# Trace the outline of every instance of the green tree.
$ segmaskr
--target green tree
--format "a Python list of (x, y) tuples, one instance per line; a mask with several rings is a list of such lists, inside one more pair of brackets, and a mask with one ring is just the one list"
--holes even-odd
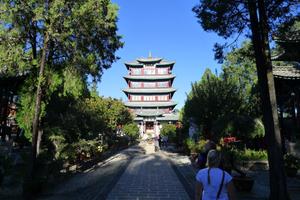
[[(269, 39), (270, 33), (276, 29), (280, 23), (288, 20), (296, 14), (300, 3), (296, 0), (282, 1), (284, 0), (247, 0), (241, 1), (227, 0), (223, 1), (211, 0), (200, 0), (200, 4), (192, 9), (196, 14), (202, 27), (207, 31), (213, 31), (224, 38), (228, 38), (236, 34), (240, 35), (247, 30), (251, 30), (251, 38), (253, 44), (258, 77), (258, 82), (260, 90), (263, 114), (263, 120), (265, 127), (268, 146), (268, 155), (270, 170), (270, 199), (289, 199), (286, 186), (286, 181), (283, 163), (283, 159), (279, 126), (274, 85), (274, 81), (272, 73), (272, 67), (270, 55)], [(216, 45), (217, 58), (222, 57), (222, 46)]]
[(242, 94), (243, 103), (241, 108), (244, 115), (250, 116), (256, 118), (262, 115), (261, 111), (260, 100), (258, 91), (257, 78), (257, 74), (256, 70), (254, 53), (253, 46), (250, 41), (245, 41), (240, 48), (236, 48), (231, 51), (225, 56), (223, 65), (222, 66), (222, 72), (220, 76), (224, 79), (230, 79), (239, 87)]
[(139, 129), (136, 123), (128, 123), (130, 124), (125, 124), (123, 128), (124, 133), (129, 136), (129, 137), (133, 139), (137, 139), (139, 136)]
[(163, 124), (161, 129), (160, 134), (162, 136), (167, 136), (170, 141), (174, 141), (176, 137), (176, 126), (173, 124)]
[(84, 139), (88, 140), (95, 139), (99, 134), (103, 134), (108, 137), (112, 137), (112, 135), (115, 131), (118, 125), (122, 125), (133, 122), (133, 118), (129, 111), (121, 101), (116, 99), (95, 96), (82, 99), (60, 98), (56, 99), (56, 101), (52, 100), (48, 106), (49, 107), (45, 121), (47, 122), (47, 126), (50, 130), (52, 126), (53, 127), (58, 127), (64, 132), (64, 136), (69, 143), (76, 142), (80, 139)]
[(39, 145), (43, 130), (43, 118), (45, 115), (45, 109), (50, 99), (51, 95), (54, 91), (60, 90), (60, 95), (71, 95), (78, 97), (81, 95), (84, 87), (87, 83), (87, 77), (91, 76), (94, 82), (100, 79), (104, 69), (110, 68), (112, 62), (116, 61), (115, 51), (121, 47), (120, 36), (116, 35), (117, 28), (116, 24), (117, 18), (117, 6), (108, 0), (84, 0), (86, 1), (50, 0), (41, 1), (35, 0), (22, 1), (10, 0), (2, 0), (0, 6), (0, 66), (6, 68), (7, 73), (14, 73), (22, 71), (29, 72), (29, 76), (25, 84), (28, 88), (23, 90), (21, 112), (27, 110), (28, 118), (26, 122), (31, 124), (23, 125), (26, 131), (32, 131), (32, 150), (33, 166), (35, 166), (35, 161), (39, 152)]
[[(192, 84), (192, 89), (185, 103), (184, 110), (185, 118), (193, 118), (196, 124), (202, 127), (202, 132), (206, 138), (212, 136), (213, 129), (216, 125), (221, 126), (222, 122), (224, 125), (228, 124), (232, 117), (239, 114), (242, 103), (242, 99), (240, 89), (231, 79), (223, 79), (211, 73), (211, 72), (208, 68), (203, 75), (201, 80)], [(214, 136), (216, 140), (220, 136), (220, 130)]]

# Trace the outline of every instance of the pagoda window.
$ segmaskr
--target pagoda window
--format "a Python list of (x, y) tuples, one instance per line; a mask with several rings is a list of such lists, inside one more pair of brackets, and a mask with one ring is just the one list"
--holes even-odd
[(168, 101), (168, 95), (159, 95), (158, 97), (158, 101)]
[(161, 75), (166, 74), (168, 74), (168, 69), (166, 68), (159, 68), (157, 71), (157, 73)]
[(141, 88), (142, 87), (142, 83), (140, 82), (131, 82), (131, 85), (129, 85), (133, 88)]
[(155, 69), (144, 69), (144, 74), (147, 75), (154, 75), (155, 73)]
[(145, 88), (155, 88), (156, 87), (156, 83), (154, 82), (145, 82), (144, 85)]
[(159, 82), (157, 83), (158, 87), (162, 88), (169, 87), (169, 82), (167, 81), (163, 82)]
[(141, 101), (141, 96), (139, 95), (131, 95), (131, 100), (134, 101)]
[(155, 101), (155, 96), (144, 96), (144, 101)]
[(130, 74), (135, 75), (141, 75), (142, 74), (142, 70), (140, 69), (131, 69), (131, 71), (132, 73)]

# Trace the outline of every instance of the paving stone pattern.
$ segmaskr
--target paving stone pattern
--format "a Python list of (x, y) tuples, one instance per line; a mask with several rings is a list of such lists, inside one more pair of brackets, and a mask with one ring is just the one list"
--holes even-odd
[(145, 199), (190, 199), (181, 183), (172, 168), (167, 158), (160, 152), (156, 152), (151, 154), (141, 155), (134, 158), (129, 165), (117, 184), (115, 186), (109, 194), (107, 199), (111, 200), (124, 199), (136, 200)]
[[(82, 200), (98, 200), (107, 199), (112, 200), (116, 199), (121, 200), (126, 199), (131, 200), (154, 199), (173, 199), (193, 199), (195, 182), (195, 175), (197, 171), (191, 164), (190, 159), (186, 156), (175, 153), (170, 149), (165, 149), (155, 153), (153, 143), (143, 142), (138, 145), (121, 152), (102, 163), (97, 167), (78, 175), (49, 191), (43, 195), (38, 199), (57, 200)], [(250, 200), (266, 200), (269, 193), (268, 171), (249, 171), (248, 173), (255, 177), (255, 183), (251, 193), (237, 193), (237, 199)], [(300, 178), (287, 178), (289, 192), (292, 200), (296, 200), (300, 199)]]
[[(165, 155), (170, 159), (174, 166), (175, 170), (179, 172), (179, 176), (190, 196), (192, 196), (194, 192), (195, 178), (197, 171), (196, 169), (192, 167), (191, 163), (187, 156), (180, 155), (176, 153), (168, 152), (166, 150)], [(248, 171), (247, 170), (247, 174), (252, 176), (255, 180), (253, 187), (251, 192), (240, 192), (236, 191), (237, 199), (246, 200), (267, 200), (269, 193), (269, 172), (266, 170), (258, 170), (250, 171), (252, 170)], [(287, 177), (287, 184), (288, 190), (291, 200), (300, 200), (300, 177), (298, 173), (298, 176), (294, 178)]]
[(136, 147), (132, 147), (115, 155), (94, 167), (82, 173), (76, 175), (70, 179), (43, 193), (38, 199), (43, 200), (101, 200), (105, 198), (118, 179), (126, 168), (130, 161), (131, 157), (133, 157), (137, 154), (143, 154), (140, 148)]

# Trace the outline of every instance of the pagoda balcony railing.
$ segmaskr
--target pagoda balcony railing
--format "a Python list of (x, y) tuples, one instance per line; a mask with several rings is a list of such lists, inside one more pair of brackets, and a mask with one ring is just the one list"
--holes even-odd
[(129, 75), (134, 76), (163, 76), (173, 74), (171, 73), (166, 73), (162, 74), (156, 73), (151, 74), (139, 73), (135, 73), (129, 72)]
[(139, 82), (129, 81), (128, 84), (129, 88), (139, 89), (137, 88), (146, 89), (155, 89), (166, 88), (170, 88), (172, 87), (172, 83), (171, 81), (159, 82)]
[(147, 69), (141, 68), (143, 69), (130, 69), (129, 71), (129, 75), (138, 76), (154, 76), (152, 75), (157, 76), (159, 76), (168, 75), (172, 73), (170, 69), (169, 68), (161, 69), (156, 68), (154, 69)]

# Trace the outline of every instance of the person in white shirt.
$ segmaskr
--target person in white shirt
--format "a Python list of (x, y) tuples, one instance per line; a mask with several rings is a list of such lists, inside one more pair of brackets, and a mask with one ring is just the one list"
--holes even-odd
[(235, 200), (234, 188), (231, 175), (226, 172), (218, 167), (220, 163), (221, 157), (221, 153), (216, 150), (209, 150), (207, 157), (207, 163), (208, 167), (200, 170), (198, 172), (196, 175), (196, 181), (195, 200)]

